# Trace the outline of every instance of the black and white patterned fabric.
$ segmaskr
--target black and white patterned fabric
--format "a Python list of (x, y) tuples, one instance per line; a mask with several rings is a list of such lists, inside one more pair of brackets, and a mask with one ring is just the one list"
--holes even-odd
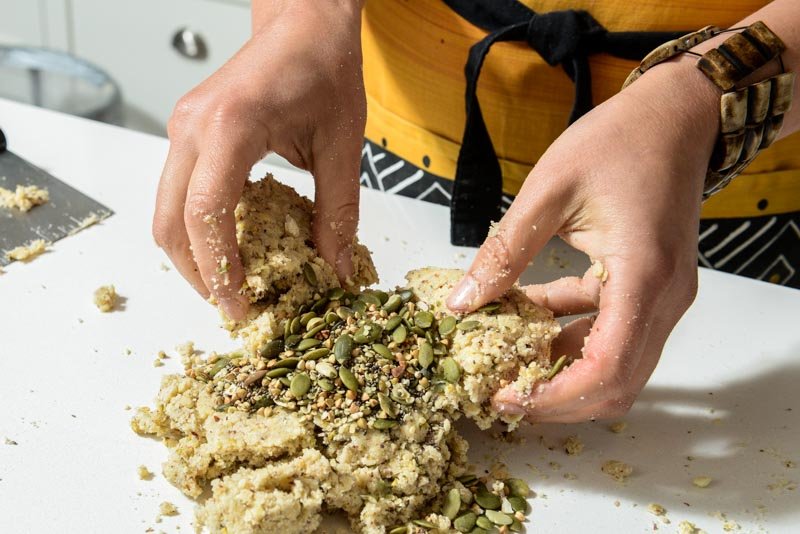
[[(748, 218), (702, 220), (700, 226), (698, 261), (701, 266), (800, 289), (800, 213), (794, 213)], [(452, 181), (436, 176), (397, 156), (378, 144), (365, 140), (362, 152), (360, 183), (366, 187), (447, 206), (450, 204)], [(512, 196), (503, 194), (503, 213), (508, 208), (513, 200)]]

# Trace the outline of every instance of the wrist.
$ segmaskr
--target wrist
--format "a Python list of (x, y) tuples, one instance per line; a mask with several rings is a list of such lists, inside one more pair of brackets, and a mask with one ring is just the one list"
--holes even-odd
[(329, 11), (333, 13), (331, 21), (343, 22), (360, 30), (361, 9), (365, 0), (251, 0), (251, 26), (253, 35), (280, 17), (289, 15), (296, 16), (312, 15), (321, 11)]

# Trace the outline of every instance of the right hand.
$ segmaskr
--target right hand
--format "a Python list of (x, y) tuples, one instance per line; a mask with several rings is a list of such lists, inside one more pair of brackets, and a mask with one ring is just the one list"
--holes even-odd
[[(171, 146), (159, 184), (152, 235), (179, 271), (205, 299), (213, 295), (229, 317), (236, 320), (244, 318), (249, 304), (240, 291), (244, 278), (236, 237), (234, 211), (252, 166), (268, 152), (274, 152), (313, 174), (316, 186), (313, 234), (320, 255), (331, 264), (342, 281), (352, 273), (351, 253), (358, 220), (359, 169), (366, 115), (366, 105), (362, 73), (359, 2), (297, 0), (289, 2), (254, 3), (254, 34), (232, 59), (178, 102), (167, 126)], [(223, 257), (229, 265), (225, 272)]]

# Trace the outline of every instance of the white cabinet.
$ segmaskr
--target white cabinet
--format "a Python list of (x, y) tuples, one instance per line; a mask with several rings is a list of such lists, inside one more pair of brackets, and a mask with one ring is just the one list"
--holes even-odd
[[(249, 3), (244, 1), (178, 0), (72, 0), (72, 53), (94, 63), (109, 73), (119, 84), (122, 90), (126, 126), (137, 129), (164, 135), (166, 122), (177, 99), (212, 73), (236, 52), (250, 36)], [(181, 54), (173, 45), (175, 34), (184, 29), (191, 33), (184, 34), (204, 43), (206, 55), (202, 58), (192, 58)]]
[(69, 23), (67, 14), (69, 0), (0, 0), (0, 45), (44, 46), (52, 49), (67, 50), (68, 46)]

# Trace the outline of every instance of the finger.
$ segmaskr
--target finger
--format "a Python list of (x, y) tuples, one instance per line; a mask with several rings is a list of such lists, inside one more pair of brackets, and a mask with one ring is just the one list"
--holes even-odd
[(179, 141), (172, 141), (158, 187), (152, 230), (155, 241), (165, 252), (179, 272), (205, 300), (209, 297), (209, 292), (202, 278), (190, 249), (190, 243), (183, 216), (188, 185), (197, 159), (197, 152), (186, 143)]
[[(184, 215), (187, 230), (196, 262), (203, 280), (211, 293), (228, 316), (235, 320), (243, 319), (249, 304), (240, 291), (244, 277), (236, 236), (234, 210), (240, 198), (251, 167), (260, 154), (248, 137), (250, 131), (242, 121), (221, 121), (220, 125), (212, 128), (208, 136), (211, 141), (203, 148), (189, 183)], [(230, 125), (235, 122), (237, 128), (234, 132)]]
[(359, 176), (361, 153), (361, 137), (351, 136), (331, 142), (315, 158), (314, 164), (315, 190), (315, 204), (313, 218), (313, 231), (314, 241), (320, 256), (333, 266), (341, 282), (346, 283), (353, 273), (352, 257), (354, 240), (358, 224), (360, 187)]
[(574, 277), (565, 277), (546, 284), (529, 285), (522, 288), (530, 300), (539, 305), (551, 310), (557, 317), (592, 312), (597, 310), (599, 302), (602, 276), (598, 277), (594, 267), (590, 267), (582, 278)]
[[(508, 211), (495, 228), (490, 230), (490, 234), (482, 245), (464, 278), (455, 287), (447, 299), (447, 304), (450, 309), (457, 312), (471, 311), (500, 296), (516, 281), (531, 259), (559, 229), (563, 221), (563, 201), (554, 197), (553, 188), (543, 187), (548, 193), (537, 192), (532, 186), (527, 186), (514, 201)], [(532, 183), (532, 176), (525, 184)]]
[(645, 261), (639, 260), (635, 263), (617, 258), (609, 258), (607, 263), (608, 269), (608, 282), (601, 292), (600, 301), (600, 313), (593, 326), (581, 358), (559, 373), (552, 381), (538, 385), (529, 397), (521, 401), (530, 418), (537, 420), (542, 417), (574, 412), (604, 401), (623, 398), (628, 392), (628, 383), (638, 367), (652, 327), (654, 312), (659, 303), (660, 292), (653, 288), (660, 280)]

